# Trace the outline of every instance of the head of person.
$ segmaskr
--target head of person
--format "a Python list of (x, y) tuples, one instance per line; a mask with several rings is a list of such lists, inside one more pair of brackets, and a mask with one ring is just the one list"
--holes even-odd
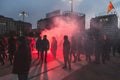
[(52, 39), (55, 40), (57, 39), (53, 36)]
[(47, 37), (47, 35), (44, 35), (43, 38), (46, 39)]
[(66, 35), (64, 35), (64, 40), (68, 40), (68, 36)]
[(75, 36), (72, 36), (71, 39), (73, 41), (75, 41)]
[(40, 39), (41, 39), (41, 36), (37, 37)]
[(24, 36), (20, 36), (20, 38), (19, 36), (17, 40), (18, 46), (23, 45), (27, 44), (26, 43), (26, 38)]

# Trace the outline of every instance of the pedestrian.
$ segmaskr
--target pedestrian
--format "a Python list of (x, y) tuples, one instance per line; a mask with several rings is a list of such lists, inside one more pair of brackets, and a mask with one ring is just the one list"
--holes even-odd
[(45, 55), (45, 63), (47, 63), (47, 52), (49, 49), (50, 44), (49, 46), (49, 40), (47, 39), (47, 35), (45, 35), (43, 36), (42, 45), (42, 50), (41, 57), (41, 61), (43, 64), (43, 59)]
[(26, 38), (22, 36), (21, 36), (17, 39), (18, 47), (18, 48), (15, 55), (13, 67), (12, 73), (15, 74), (19, 75), (18, 76), (18, 80), (28, 80), (29, 68), (30, 70), (31, 62), (31, 51), (30, 47), (26, 41)]
[(32, 52), (34, 50), (35, 46), (35, 40), (33, 36), (31, 39), (31, 46)]
[(75, 63), (77, 59), (77, 41), (74, 36), (72, 36), (71, 41), (71, 46), (70, 59), (71, 62), (72, 58), (72, 54), (74, 59), (73, 62), (74, 63)]
[(13, 64), (13, 60), (16, 50), (16, 38), (15, 40), (14, 36), (10, 36), (8, 40), (8, 50), (10, 63), (12, 65)]
[(96, 64), (100, 64), (100, 60), (103, 48), (102, 49), (103, 43), (102, 42), (102, 38), (99, 30), (98, 30), (95, 35), (94, 38), (95, 36), (95, 62)]
[(70, 55), (70, 41), (68, 40), (68, 36), (66, 35), (64, 35), (64, 40), (63, 47), (63, 51), (64, 63), (63, 69), (67, 68), (67, 63), (69, 67), (69, 70), (71, 70)]
[(81, 61), (81, 59), (80, 55), (84, 53), (84, 47), (83, 43), (84, 45), (83, 40), (83, 36), (79, 36), (78, 38), (77, 47), (78, 45), (77, 50), (77, 61)]
[(102, 49), (103, 47), (102, 54), (102, 62), (104, 65), (107, 59), (109, 62), (110, 58), (110, 53), (111, 47), (110, 42), (107, 35), (103, 35), (103, 45)]
[(115, 58), (116, 54), (117, 46), (117, 41), (113, 40), (111, 44), (112, 44), (112, 54)]
[(3, 37), (0, 37), (0, 61), (2, 64), (3, 66), (5, 63), (4, 61), (5, 57), (5, 47), (3, 41)]
[(86, 57), (86, 61), (91, 62), (91, 55), (93, 54), (94, 50), (93, 46), (94, 48), (93, 44), (93, 40), (92, 35), (88, 32), (85, 39), (85, 51)]
[(39, 36), (36, 42), (36, 48), (38, 52), (38, 58), (39, 58), (42, 51), (42, 45), (43, 47), (42, 43), (42, 39), (41, 36)]
[(56, 55), (57, 47), (57, 41), (55, 37), (52, 37), (51, 47), (51, 51), (55, 59), (56, 59)]

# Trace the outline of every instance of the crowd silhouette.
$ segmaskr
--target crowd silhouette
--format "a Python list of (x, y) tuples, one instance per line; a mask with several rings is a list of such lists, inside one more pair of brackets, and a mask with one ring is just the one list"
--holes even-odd
[[(85, 35), (75, 36), (69, 37), (71, 36), (65, 35), (63, 37), (63, 41), (64, 41), (62, 45), (63, 49), (63, 54), (64, 64), (62, 68), (71, 70), (72, 68), (71, 64), (72, 62), (75, 63), (78, 61), (81, 61), (81, 59), (80, 55), (83, 54), (86, 56), (86, 61), (88, 62), (93, 62), (96, 64), (104, 63), (103, 64), (107, 63), (107, 61), (110, 61), (110, 55), (111, 51), (113, 52), (112, 55), (115, 56), (115, 51), (120, 52), (120, 47), (119, 43), (118, 45), (114, 47), (113, 43), (111, 43), (109, 38), (107, 34), (100, 34), (98, 30), (95, 34), (91, 34), (88, 30)], [(33, 49), (33, 45), (34, 47), (32, 40), (30, 40), (26, 37), (22, 36), (18, 37), (12, 35), (6, 39), (5, 37), (1, 36), (0, 39), (0, 61), (1, 65), (4, 65), (8, 62), (5, 60), (9, 59), (8, 60), (11, 65), (13, 65), (13, 73), (18, 75), (19, 80), (27, 80), (29, 72), (29, 70), (31, 66), (32, 57), (31, 53)], [(35, 44), (36, 45), (36, 49), (38, 52), (38, 59), (40, 59), (40, 63), (43, 64), (43, 63), (46, 64), (47, 62), (47, 58), (48, 50), (50, 49), (52, 54), (53, 54), (55, 60), (57, 57), (57, 50), (59, 46), (58, 47), (58, 42), (56, 38), (53, 35), (51, 43), (50, 42), (47, 38), (47, 35), (42, 35), (44, 36), (38, 36), (38, 37)], [(95, 57), (96, 58), (92, 61), (91, 56), (94, 55)]]

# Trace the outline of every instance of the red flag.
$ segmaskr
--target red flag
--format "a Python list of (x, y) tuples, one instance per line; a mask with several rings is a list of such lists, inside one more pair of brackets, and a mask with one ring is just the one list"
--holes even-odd
[(108, 14), (114, 7), (111, 1), (110, 0), (108, 7), (108, 12), (107, 10)]

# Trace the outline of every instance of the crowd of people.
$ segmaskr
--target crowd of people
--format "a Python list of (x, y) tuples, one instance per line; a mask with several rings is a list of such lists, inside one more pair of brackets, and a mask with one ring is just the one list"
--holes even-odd
[(2, 64), (3, 65), (7, 62), (7, 58), (8, 60), (13, 67), (12, 73), (17, 74), (19, 79), (20, 80), (27, 80), (27, 78), (31, 64), (31, 53), (30, 44), (27, 42), (29, 42), (28, 39), (23, 36), (17, 37), (15, 37), (11, 35), (10, 37), (6, 39), (7, 38), (1, 37), (0, 40), (0, 61)]
[[(112, 47), (109, 39), (107, 35), (103, 35), (95, 34), (97, 35), (92, 35), (89, 33), (84, 36), (78, 36), (80, 37), (72, 36), (71, 39), (68, 35), (64, 35), (63, 38), (64, 41), (62, 45), (63, 47), (63, 52), (64, 64), (62, 68), (71, 70), (71, 62), (76, 63), (77, 61), (81, 61), (80, 53), (81, 54), (85, 54), (86, 56), (86, 61), (90, 62), (92, 61), (91, 56), (92, 55), (96, 56), (94, 62), (97, 64), (103, 63), (104, 64), (108, 61), (110, 60), (110, 56), (111, 48)], [(27, 38), (23, 36), (18, 37), (10, 36), (9, 38), (5, 39), (4, 37), (0, 37), (0, 61), (3, 66), (5, 64), (5, 60), (8, 59), (11, 65), (13, 65), (13, 70), (11, 71), (15, 74), (19, 74), (18, 75), (19, 80), (27, 80), (29, 72), (29, 70), (31, 66), (32, 57), (31, 53), (33, 48), (32, 48), (33, 46), (32, 41)], [(58, 43), (56, 38), (54, 37), (52, 37), (52, 39), (51, 44), (47, 38), (47, 35), (42, 36), (44, 37), (39, 36), (36, 41), (36, 48), (38, 52), (38, 59), (40, 59), (40, 63), (43, 64), (43, 63), (47, 63), (47, 53), (50, 48), (51, 50), (52, 55), (53, 53), (54, 59), (56, 59), (57, 53)]]
[(44, 60), (46, 64), (47, 62), (47, 51), (49, 50), (50, 44), (48, 38), (47, 40), (47, 35), (44, 35), (42, 40), (40, 36), (39, 36), (38, 40), (36, 42), (36, 48), (38, 51), (38, 59), (40, 54), (41, 54), (41, 58), (40, 59), (42, 60), (40, 60), (42, 64)]

